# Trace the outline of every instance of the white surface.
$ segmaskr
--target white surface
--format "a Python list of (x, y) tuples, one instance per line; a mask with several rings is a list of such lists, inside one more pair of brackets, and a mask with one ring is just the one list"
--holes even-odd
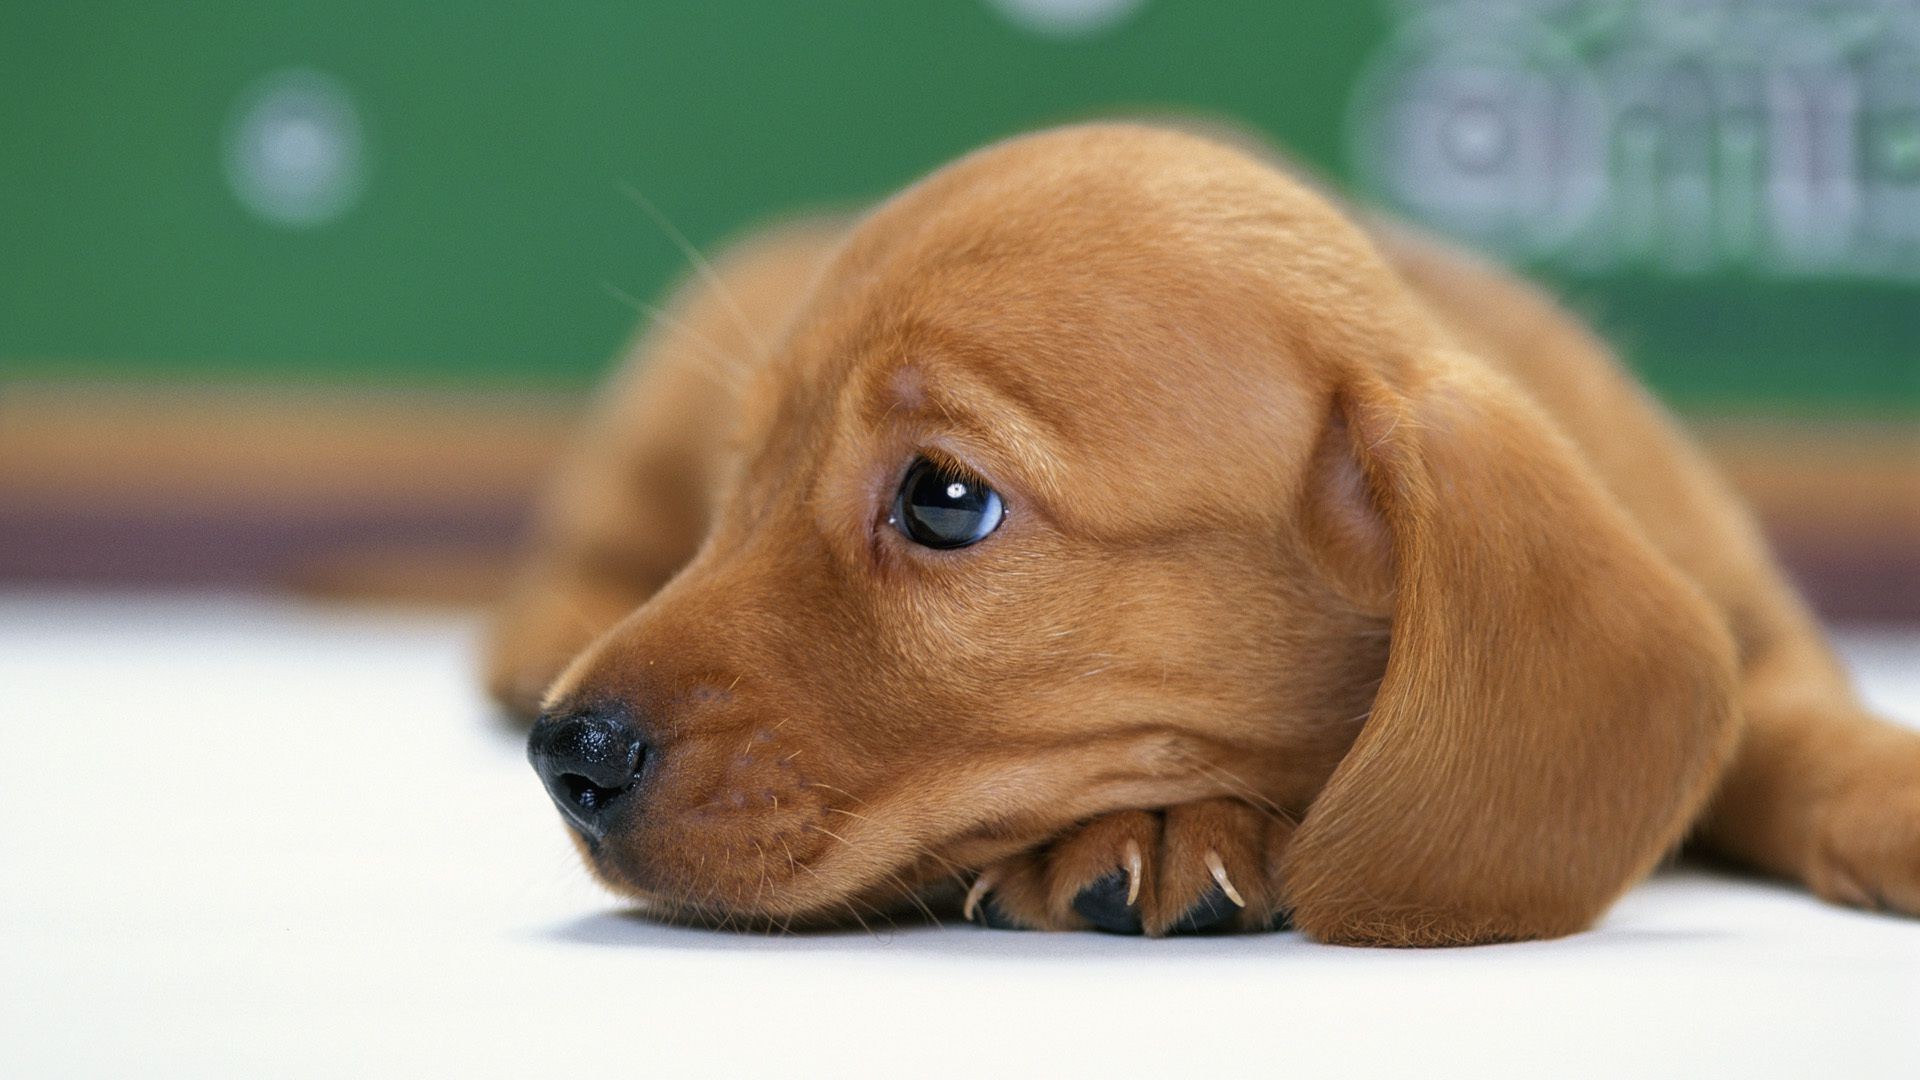
[[(1364, 951), (1307, 945), (1294, 935), (1163, 941), (940, 928), (775, 938), (660, 927), (626, 916), (585, 878), (513, 738), (492, 723), (469, 678), (469, 626), (462, 621), (320, 610), (237, 600), (122, 601), (0, 597), (0, 1076), (565, 1076), (1131, 1076), (1920, 1077), (1920, 922), (1830, 909), (1789, 888), (1692, 872), (1666, 875), (1630, 895), (1597, 931), (1558, 942), (1433, 952)], [(1920, 631), (1845, 636), (1870, 697), (1910, 722), (1920, 715)]]

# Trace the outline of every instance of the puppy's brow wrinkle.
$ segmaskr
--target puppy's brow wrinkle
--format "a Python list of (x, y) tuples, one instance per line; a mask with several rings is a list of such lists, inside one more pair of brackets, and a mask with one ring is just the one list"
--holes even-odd
[(909, 363), (895, 370), (888, 384), (892, 399), (889, 405), (888, 415), (896, 408), (918, 409), (926, 402), (925, 376), (919, 367)]
[[(1046, 424), (1036, 403), (1022, 400), (1003, 382), (981, 377), (960, 361), (914, 361), (904, 368), (896, 368), (864, 389), (851, 389), (859, 406), (881, 426), (897, 417), (936, 430), (946, 430), (965, 442), (963, 449), (979, 452), (978, 468), (1010, 474), (1050, 504), (1060, 498), (1063, 468), (1051, 445), (1059, 434)], [(910, 371), (903, 391), (901, 373)]]

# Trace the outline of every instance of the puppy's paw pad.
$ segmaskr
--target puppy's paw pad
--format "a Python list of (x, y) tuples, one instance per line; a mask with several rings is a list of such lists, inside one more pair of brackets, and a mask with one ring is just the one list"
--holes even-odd
[(1117, 869), (1081, 889), (1072, 902), (1072, 910), (1094, 928), (1109, 933), (1125, 935), (1141, 935), (1143, 931), (1137, 900), (1137, 879), (1125, 870)]
[(1173, 921), (1166, 933), (1173, 935), (1187, 935), (1223, 932), (1232, 929), (1232, 923), (1241, 909), (1232, 903), (1221, 886), (1215, 883), (1194, 904)]
[(977, 921), (981, 926), (995, 930), (1011, 930), (1018, 931), (1030, 929), (1002, 910), (999, 904), (989, 897), (978, 905), (970, 921)]

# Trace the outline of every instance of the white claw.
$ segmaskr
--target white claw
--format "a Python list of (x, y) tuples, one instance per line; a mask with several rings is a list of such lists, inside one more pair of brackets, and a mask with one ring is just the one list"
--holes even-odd
[(969, 889), (963, 904), (963, 920), (973, 922), (975, 912), (981, 900), (992, 887), (997, 883), (998, 875), (995, 871), (989, 870), (981, 874)]
[(1124, 846), (1124, 853), (1129, 880), (1126, 905), (1130, 907), (1137, 901), (1143, 875), (1143, 858), (1141, 850), (1137, 842), (1129, 839)]
[(1222, 859), (1216, 852), (1209, 850), (1205, 856), (1205, 862), (1212, 876), (1229, 900), (1240, 908), (1245, 908), (1247, 904), (1228, 878)]

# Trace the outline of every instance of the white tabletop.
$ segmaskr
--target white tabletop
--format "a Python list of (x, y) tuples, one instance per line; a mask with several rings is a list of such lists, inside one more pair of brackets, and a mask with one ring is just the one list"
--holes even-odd
[[(1837, 910), (1786, 887), (1685, 870), (1635, 890), (1596, 931), (1556, 942), (1425, 953), (1315, 947), (1292, 934), (1168, 941), (988, 931), (961, 924), (780, 938), (662, 927), (631, 917), (586, 879), (512, 736), (493, 723), (472, 682), (469, 621), (227, 598), (138, 599), (0, 595), (0, 1077), (461, 1075), (594, 1077), (1129, 1076), (1920, 1077), (1920, 922)], [(1867, 694), (1889, 713), (1920, 720), (1920, 629), (1844, 634)]]

